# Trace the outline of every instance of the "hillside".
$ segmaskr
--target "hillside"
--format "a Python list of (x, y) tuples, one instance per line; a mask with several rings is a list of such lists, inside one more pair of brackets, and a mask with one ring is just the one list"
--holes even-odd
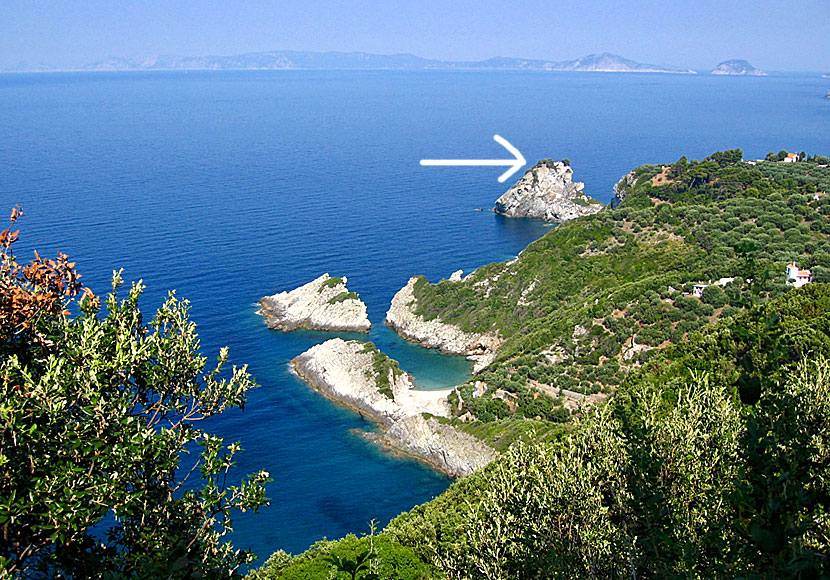
[(293, 580), (323, 577), (332, 568), (333, 556), (352, 561), (362, 557), (383, 578), (596, 578), (735, 577), (816, 578), (828, 575), (830, 429), (830, 285), (812, 283), (696, 333), (689, 341), (666, 349), (623, 382), (615, 398), (587, 413), (568, 435), (546, 442), (515, 445), (496, 463), (454, 484), (441, 496), (394, 519), (381, 534), (319, 542), (295, 558), (279, 551), (250, 578)]
[[(598, 400), (615, 390), (628, 374), (662, 350), (721, 318), (738, 313), (748, 305), (786, 292), (785, 265), (795, 260), (801, 268), (812, 268), (814, 281), (830, 281), (830, 197), (819, 194), (830, 189), (830, 169), (819, 158), (800, 163), (761, 162), (754, 165), (741, 161), (741, 151), (718, 152), (700, 162), (682, 159), (670, 165), (639, 166), (618, 184), (619, 207), (563, 224), (527, 247), (516, 260), (484, 266), (460, 282), (429, 283), (422, 277), (415, 286), (418, 314), (455, 324), (470, 332), (497, 332), (505, 340), (491, 366), (458, 390), (465, 403), (458, 414), (463, 429), (474, 430), (476, 421), (509, 423), (517, 419), (567, 420), (562, 405), (575, 412), (586, 402)], [(699, 297), (693, 294), (696, 283), (707, 286)], [(499, 432), (493, 424), (486, 432)], [(580, 394), (593, 396), (585, 402)]]
[[(501, 449), (502, 456), (486, 468), (455, 483), (441, 496), (394, 519), (381, 534), (319, 542), (297, 557), (278, 551), (251, 579), (312, 579), (360, 559), (382, 578), (505, 578), (821, 577), (829, 574), (830, 487), (830, 256), (830, 159), (814, 156), (797, 163), (782, 162), (788, 152), (770, 153), (768, 161), (743, 162), (740, 149), (715, 153), (703, 160), (637, 167), (617, 184), (617, 207), (563, 224), (529, 246), (513, 261), (488, 265), (460, 281), (416, 284), (417, 308), (427, 318), (451, 322), (470, 332), (498, 331), (505, 340), (490, 366), (459, 389), (461, 408), (447, 421)], [(795, 259), (802, 268), (812, 268), (814, 282), (795, 290), (784, 280), (784, 266)], [(707, 284), (699, 298), (692, 293), (697, 282)]]

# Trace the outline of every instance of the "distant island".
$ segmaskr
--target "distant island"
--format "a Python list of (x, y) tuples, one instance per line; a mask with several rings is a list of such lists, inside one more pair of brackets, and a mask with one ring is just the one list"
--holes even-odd
[(720, 63), (711, 72), (711, 74), (716, 75), (752, 76), (766, 76), (768, 74), (752, 66), (748, 61), (739, 59), (732, 59)]
[[(558, 61), (504, 57), (498, 57), (477, 61), (449, 61), (423, 58), (412, 54), (383, 55), (360, 52), (315, 52), (286, 50), (282, 51), (254, 52), (230, 56), (188, 56), (166, 55), (141, 58), (129, 58), (113, 57), (82, 66), (77, 70), (88, 71), (217, 70), (522, 70), (596, 72), (622, 72), (696, 74), (693, 70), (661, 65), (642, 64), (611, 53), (592, 54), (574, 60)], [(11, 72), (39, 72), (55, 70), (43, 65), (32, 66), (22, 63)]]

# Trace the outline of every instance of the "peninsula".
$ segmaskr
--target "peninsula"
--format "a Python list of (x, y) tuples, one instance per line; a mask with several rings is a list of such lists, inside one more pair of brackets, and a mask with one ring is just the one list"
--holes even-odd
[[(409, 279), (408, 283), (394, 295), (385, 322), (403, 338), (419, 344), (424, 347), (437, 349), (444, 353), (462, 355), (474, 362), (473, 372), (475, 373), (486, 367), (492, 360), (498, 347), (502, 342), (497, 332), (477, 333), (465, 332), (455, 325), (442, 322), (437, 316), (426, 319), (418, 313), (418, 301), (415, 294), (416, 289), (427, 284), (427, 280), (421, 276), (416, 276)], [(456, 273), (444, 284), (461, 284), (460, 273)]]
[(451, 408), (448, 398), (454, 389), (424, 391), (415, 390), (412, 377), (400, 369), (397, 362), (382, 353), (371, 343), (335, 338), (313, 347), (292, 360), (292, 365), (297, 374), (315, 389), (336, 402), (352, 408), (380, 425), (382, 432), (377, 441), (425, 462), (453, 477), (465, 476), (494, 460), (496, 452), (476, 437), (462, 432), (436, 418), (450, 416)]

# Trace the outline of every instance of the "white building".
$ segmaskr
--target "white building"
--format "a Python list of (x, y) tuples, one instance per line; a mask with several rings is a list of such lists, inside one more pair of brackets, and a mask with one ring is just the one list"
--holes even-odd
[(692, 295), (698, 298), (702, 298), (704, 290), (708, 287), (708, 286), (709, 285), (700, 283), (701, 284), (696, 284), (694, 285)]
[(786, 272), (787, 284), (798, 288), (812, 282), (812, 274), (810, 270), (800, 270), (796, 263), (792, 263), (786, 266)]
[(790, 162), (790, 163), (799, 161), (799, 155), (795, 153), (789, 153), (786, 158), (785, 158), (781, 161), (786, 162)]

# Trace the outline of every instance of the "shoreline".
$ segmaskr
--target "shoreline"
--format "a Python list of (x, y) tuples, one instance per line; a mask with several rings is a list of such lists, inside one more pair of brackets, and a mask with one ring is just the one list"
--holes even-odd
[(379, 426), (377, 431), (362, 431), (361, 436), (397, 454), (414, 459), (451, 478), (464, 477), (493, 461), (498, 454), (481, 440), (437, 419), (451, 414), (448, 397), (455, 389), (427, 390), (415, 389), (411, 375), (399, 370), (388, 370), (387, 378), (391, 392), (380, 390), (377, 373), (373, 374), (373, 359), (378, 353), (364, 350), (367, 343), (333, 339), (307, 350), (290, 362), (290, 371), (310, 387), (331, 401), (350, 409)]

